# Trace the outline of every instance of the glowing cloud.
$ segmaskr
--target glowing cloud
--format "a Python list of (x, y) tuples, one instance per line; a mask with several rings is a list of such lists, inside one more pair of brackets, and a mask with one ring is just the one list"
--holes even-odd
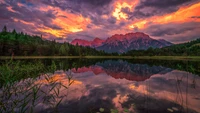
[(8, 6), (7, 9), (12, 12), (16, 12), (17, 11), (13, 10), (11, 6)]
[(34, 26), (34, 23), (30, 22), (27, 22), (23, 20), (20, 20), (16, 18), (12, 18), (13, 20), (13, 21), (22, 23), (28, 25)]
[(140, 29), (146, 28), (148, 25), (148, 23), (150, 23), (163, 24), (175, 22), (178, 23), (180, 23), (192, 21), (200, 22), (200, 19), (192, 19), (191, 17), (195, 15), (200, 15), (200, 3), (196, 4), (195, 4), (191, 6), (185, 7), (180, 8), (179, 10), (173, 13), (162, 16), (154, 16), (154, 17), (143, 20), (137, 21), (133, 23), (135, 24), (130, 25), (129, 28), (133, 28), (138, 27)]
[(119, 3), (118, 0), (115, 4), (115, 9), (112, 14), (115, 18), (116, 17), (117, 20), (126, 19), (128, 18), (128, 15), (122, 12), (121, 13), (122, 8), (127, 8), (131, 11), (133, 11), (134, 8), (138, 2), (138, 0), (134, 0), (136, 1), (133, 1), (129, 3), (120, 1)]
[(52, 20), (52, 24), (56, 25), (62, 28), (63, 29), (54, 29), (46, 27), (39, 29), (39, 31), (51, 34), (57, 37), (64, 37), (69, 33), (74, 32), (72, 33), (77, 32), (79, 32), (84, 30), (85, 28), (86, 30), (87, 24), (91, 23), (90, 22), (90, 19), (86, 18), (85, 18), (81, 15), (77, 15), (70, 13), (71, 12), (61, 10), (60, 8), (48, 6), (49, 7), (40, 7), (40, 10), (43, 11), (53, 10), (55, 13), (56, 18)]

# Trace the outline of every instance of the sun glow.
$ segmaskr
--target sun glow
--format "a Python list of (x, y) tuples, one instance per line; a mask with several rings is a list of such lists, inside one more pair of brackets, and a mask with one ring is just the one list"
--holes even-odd
[(75, 32), (79, 32), (84, 30), (90, 22), (90, 19), (89, 18), (85, 18), (81, 15), (76, 15), (71, 13), (67, 11), (64, 11), (59, 8), (49, 6), (45, 8), (41, 7), (40, 10), (43, 11), (53, 10), (55, 13), (55, 17), (56, 15), (55, 19), (52, 20), (52, 24), (58, 26), (62, 28), (60, 29), (54, 29), (46, 27), (42, 29), (39, 29), (40, 31), (48, 33), (53, 35), (57, 37), (64, 37), (68, 34), (72, 32), (74, 33)]
[(115, 17), (116, 17), (117, 20), (125, 19), (129, 18), (127, 17), (129, 16), (121, 11), (123, 8), (127, 8), (132, 12), (134, 8), (138, 2), (138, 0), (128, 3), (126, 2), (116, 2), (115, 5), (115, 9), (113, 13), (111, 14)]
[(147, 21), (145, 19), (144, 21), (140, 21), (135, 23), (135, 24), (128, 26), (131, 28), (145, 28)]

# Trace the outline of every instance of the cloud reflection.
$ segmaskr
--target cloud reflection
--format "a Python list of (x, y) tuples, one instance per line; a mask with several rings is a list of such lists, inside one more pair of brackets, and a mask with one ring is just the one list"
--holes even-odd
[[(117, 109), (121, 113), (122, 113), (125, 108), (132, 112), (136, 112), (140, 113), (147, 112), (159, 112), (166, 113), (170, 110), (183, 112), (199, 112), (200, 110), (198, 105), (200, 104), (198, 97), (200, 97), (199, 88), (200, 77), (191, 74), (187, 72), (175, 70), (169, 70), (169, 68), (162, 67), (156, 66), (157, 67), (140, 64), (132, 64), (128, 66), (127, 62), (120, 61), (113, 62), (109, 61), (109, 62), (100, 63), (95, 66), (79, 68), (77, 71), (74, 69), (65, 72), (63, 71), (57, 71), (53, 74), (49, 76), (45, 75), (39, 77), (31, 82), (35, 84), (39, 84), (40, 87), (39, 94), (41, 94), (40, 98), (37, 101), (38, 103), (35, 111), (40, 112), (53, 111), (53, 107), (49, 106), (49, 102), (45, 103), (41, 101), (45, 98), (47, 99), (53, 95), (55, 96), (53, 103), (57, 102), (61, 99), (63, 99), (61, 103), (58, 107), (59, 112), (82, 113), (94, 112), (98, 112), (100, 108), (104, 108), (106, 113), (111, 111), (109, 109)], [(122, 72), (126, 72), (131, 74), (137, 73), (137, 76), (145, 76), (142, 74), (148, 74), (151, 76), (146, 79), (142, 81), (137, 81), (126, 79), (126, 77), (119, 79), (117, 79), (107, 73), (108, 69), (113, 72), (120, 73), (115, 69), (118, 69)], [(26, 81), (32, 80), (28, 79), (15, 84), (16, 87), (21, 86), (26, 89), (32, 86), (26, 85)], [(111, 67), (114, 63), (116, 68), (109, 68), (109, 66), (104, 70), (108, 63)], [(123, 63), (124, 65), (120, 68), (117, 68), (117, 62), (120, 64)], [(27, 92), (19, 96), (22, 96), (17, 98), (23, 98), (29, 91), (24, 90)], [(55, 91), (49, 89), (52, 89), (53, 84), (57, 84), (55, 87)], [(127, 72), (123, 66), (129, 67)], [(59, 89), (59, 95), (56, 94), (57, 88)], [(146, 71), (137, 71), (141, 69), (140, 68)], [(122, 76), (129, 76), (129, 74), (126, 74)], [(71, 81), (75, 82), (69, 82), (69, 76)], [(92, 71), (97, 70), (97, 73)], [(98, 70), (103, 70), (102, 73)], [(14, 100), (17, 97), (13, 96)]]

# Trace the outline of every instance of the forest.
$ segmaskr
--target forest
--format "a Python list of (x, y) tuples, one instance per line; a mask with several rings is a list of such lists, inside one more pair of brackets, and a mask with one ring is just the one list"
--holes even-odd
[(4, 26), (2, 30), (2, 32), (0, 32), (0, 56), (9, 56), (13, 55), (18, 56), (82, 56), (91, 55), (95, 56), (108, 55), (113, 55), (111, 54), (106, 53), (103, 51), (98, 51), (94, 49), (89, 47), (85, 47), (77, 45), (72, 45), (67, 42), (61, 43), (56, 42), (55, 40), (51, 41), (43, 39), (42, 36), (32, 36), (22, 32), (18, 33), (17, 33), (15, 29), (11, 32), (8, 31), (6, 26)]
[(146, 50), (132, 50), (122, 54), (122, 55), (127, 56), (200, 56), (200, 38), (186, 43), (179, 44), (175, 44), (171, 46), (160, 48), (151, 48), (151, 47)]
[(151, 47), (146, 50), (132, 50), (122, 54), (114, 53), (107, 53), (103, 51), (97, 51), (96, 49), (89, 47), (79, 46), (78, 44), (74, 45), (71, 44), (67, 42), (59, 43), (54, 40), (52, 41), (43, 39), (42, 36), (32, 35), (32, 36), (22, 32), (18, 33), (17, 33), (15, 29), (12, 32), (8, 31), (6, 26), (5, 25), (0, 33), (0, 56), (200, 56), (200, 38), (186, 43), (179, 44), (175, 44), (171, 46), (160, 48), (155, 48), (155, 49)]

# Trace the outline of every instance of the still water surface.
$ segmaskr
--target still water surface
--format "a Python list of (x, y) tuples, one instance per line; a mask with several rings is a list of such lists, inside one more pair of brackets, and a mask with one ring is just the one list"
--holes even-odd
[[(53, 74), (50, 73), (44, 74), (35, 79), (28, 79), (18, 82), (13, 86), (13, 90), (19, 91), (17, 95), (13, 95), (12, 100), (19, 98), (26, 98), (29, 100), (29, 94), (34, 91), (30, 88), (36, 85), (38, 89), (35, 101), (27, 101), (27, 113), (31, 111), (37, 113), (51, 113), (55, 112), (64, 113), (95, 113), (99, 112), (108, 113), (147, 113), (200, 113), (200, 79), (199, 75), (190, 73), (190, 72), (178, 70), (160, 65), (151, 65), (143, 63), (133, 63), (123, 60), (106, 60), (102, 62), (97, 62), (87, 66), (82, 66), (69, 69), (64, 71), (60, 69)], [(19, 108), (16, 107), (14, 111), (19, 112)]]

